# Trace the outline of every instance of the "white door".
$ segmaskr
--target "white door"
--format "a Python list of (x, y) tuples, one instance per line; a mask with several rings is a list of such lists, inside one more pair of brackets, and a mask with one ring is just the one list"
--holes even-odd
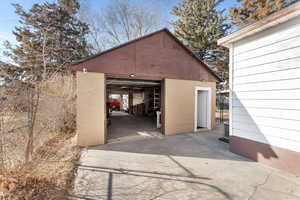
[(208, 109), (208, 91), (198, 91), (198, 96), (197, 109), (198, 107), (197, 116), (197, 128), (208, 128), (207, 125), (207, 120), (208, 113), (207, 115)]

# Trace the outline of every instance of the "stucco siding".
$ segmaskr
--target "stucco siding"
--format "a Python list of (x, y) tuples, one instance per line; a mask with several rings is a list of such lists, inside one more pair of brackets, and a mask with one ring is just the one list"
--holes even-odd
[(79, 146), (89, 146), (103, 144), (105, 143), (106, 128), (105, 101), (105, 78), (104, 74), (100, 73), (91, 73), (89, 72), (85, 73), (81, 72), (77, 72), (76, 76), (77, 80), (77, 136), (77, 142)]
[(215, 82), (205, 82), (184, 80), (170, 79), (165, 79), (165, 111), (164, 119), (165, 125), (165, 135), (170, 135), (180, 133), (188, 133), (194, 131), (195, 109), (195, 89), (197, 86), (202, 87), (210, 87), (212, 92), (212, 96), (211, 109), (212, 110), (211, 117), (212, 129), (216, 126), (215, 122), (216, 100), (216, 86)]
[(297, 17), (287, 22), (278, 25), (236, 42), (232, 44), (231, 51), (231, 74), (232, 78), (231, 89), (231, 100), (232, 104), (231, 111), (231, 136), (236, 136), (271, 145), (295, 151), (300, 152), (300, 30), (300, 17)]

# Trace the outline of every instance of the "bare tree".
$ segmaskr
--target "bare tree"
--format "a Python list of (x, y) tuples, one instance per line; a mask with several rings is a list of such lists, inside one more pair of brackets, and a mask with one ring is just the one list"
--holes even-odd
[(102, 51), (102, 50), (139, 37), (156, 30), (167, 25), (167, 21), (164, 21), (163, 12), (163, 7), (160, 1), (158, 0), (150, 4), (150, 0), (147, 5), (140, 2), (131, 0), (112, 0), (104, 9), (99, 11), (93, 10), (92, 6), (86, 3), (86, 1), (82, 1), (81, 6), (80, 16), (82, 20), (89, 24), (90, 32), (89, 38), (93, 46), (96, 51)]
[[(10, 94), (3, 94), (2, 98), (7, 96), (16, 101), (16, 103), (12, 103), (9, 107), (6, 103), (5, 107), (9, 112), (9, 116), (14, 115), (7, 120), (8, 113), (1, 112), (0, 125), (0, 132), (12, 130), (16, 128), (11, 126), (9, 121), (20, 118), (15, 116), (17, 110), (22, 113), (26, 114), (24, 126), (27, 130), (26, 146), (24, 150), (25, 160), (27, 162), (32, 160), (33, 153), (36, 148), (35, 143), (35, 138), (37, 138), (40, 131), (36, 130), (37, 128), (42, 126), (37, 122), (43, 117), (39, 115), (41, 108), (41, 97), (45, 96), (45, 89), (50, 84), (54, 84), (58, 76), (65, 75), (69, 73), (67, 65), (73, 60), (72, 54), (70, 57), (64, 57), (64, 61), (60, 64), (56, 64), (55, 68), (51, 68), (52, 63), (47, 58), (49, 52), (57, 50), (55, 49), (57, 48), (47, 44), (49, 40), (54, 40), (53, 36), (48, 35), (46, 31), (41, 30), (42, 34), (41, 53), (34, 56), (43, 64), (39, 67), (27, 67), (25, 73), (23, 68), (8, 64), (2, 64), (0, 67), (0, 77), (11, 89), (15, 93), (17, 93), (19, 97), (15, 97)], [(2, 136), (0, 143), (3, 143), (3, 138)], [(1, 147), (0, 153), (4, 151)]]

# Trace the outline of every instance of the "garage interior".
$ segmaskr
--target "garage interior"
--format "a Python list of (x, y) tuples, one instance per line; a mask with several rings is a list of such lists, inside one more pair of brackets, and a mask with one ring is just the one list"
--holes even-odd
[(161, 81), (138, 80), (126, 79), (106, 78), (106, 91), (107, 131), (107, 143), (117, 142), (131, 140), (148, 137), (157, 137), (161, 136), (161, 121), (160, 117), (161, 109)]

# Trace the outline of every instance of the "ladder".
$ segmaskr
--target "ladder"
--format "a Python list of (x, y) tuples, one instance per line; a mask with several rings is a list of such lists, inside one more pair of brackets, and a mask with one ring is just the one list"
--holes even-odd
[(153, 95), (154, 100), (153, 98), (153, 105), (154, 103), (153, 108), (155, 110), (160, 109), (160, 92), (159, 88), (154, 88)]

